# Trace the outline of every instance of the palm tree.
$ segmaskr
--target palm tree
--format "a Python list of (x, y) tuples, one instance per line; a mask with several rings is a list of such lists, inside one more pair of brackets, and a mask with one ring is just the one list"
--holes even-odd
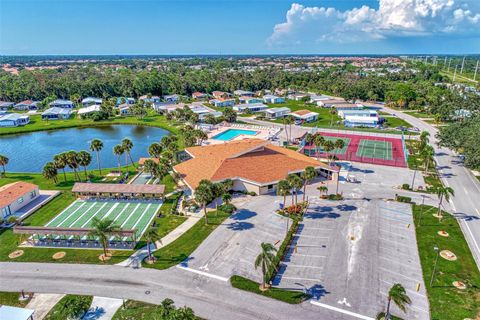
[(49, 180), (53, 180), (56, 185), (57, 182), (57, 175), (58, 173), (54, 163), (52, 162), (47, 162), (43, 168), (42, 173), (43, 177)]
[(301, 177), (303, 181), (303, 200), (301, 201), (305, 202), (306, 192), (306, 187), (308, 183), (314, 179), (317, 175), (317, 173), (313, 167), (309, 166), (310, 167), (306, 167), (304, 172), (302, 172)]
[(91, 163), (92, 158), (91, 154), (84, 150), (83, 150), (79, 152), (78, 152), (77, 156), (78, 164), (84, 168), (85, 179), (88, 180), (87, 172), (87, 168)]
[(234, 184), (233, 180), (229, 179), (227, 179), (221, 182), (221, 184), (223, 189), (223, 193), (227, 193), (233, 188)]
[(61, 153), (54, 156), (53, 159), (54, 164), (57, 169), (61, 169), (63, 171), (64, 181), (66, 182), (67, 180), (66, 175), (65, 168), (67, 165), (67, 155), (64, 151), (64, 153)]
[(287, 125), (291, 125), (294, 121), (292, 117), (290, 116), (288, 116), (283, 118), (283, 123), (286, 137), (287, 141), (287, 145), (288, 145), (290, 141), (289, 134), (287, 130)]
[(321, 147), (325, 142), (325, 141), (324, 137), (319, 134), (316, 134), (313, 139), (313, 142), (317, 150), (316, 154), (319, 154), (320, 152), (320, 150), (319, 150)]
[(284, 197), (283, 204), (283, 208), (285, 208), (286, 204), (286, 196), (290, 194), (291, 190), (291, 188), (289, 182), (286, 180), (282, 180), (278, 182), (277, 187), (277, 194)]
[(147, 243), (148, 257), (149, 261), (153, 261), (153, 257), (151, 253), (151, 244), (152, 244), (158, 241), (162, 244), (161, 242), (161, 238), (158, 232), (158, 229), (152, 227), (148, 229), (147, 230), (144, 235), (145, 239)]
[[(124, 139), (123, 139), (121, 144), (123, 149), (126, 154), (126, 158), (128, 156), (130, 160), (133, 167), (135, 167), (135, 165), (131, 156), (131, 151), (133, 147), (133, 144), (131, 140), (127, 138), (126, 138)], [(128, 165), (127, 160), (126, 161), (126, 165)]]
[(145, 172), (149, 173), (153, 176), (155, 172), (157, 169), (158, 165), (154, 160), (148, 159), (144, 162), (144, 164), (143, 168)]
[(321, 197), (323, 194), (323, 193), (327, 194), (328, 192), (328, 187), (323, 185), (318, 187), (317, 188), (318, 192), (319, 191)]
[(160, 143), (152, 143), (148, 148), (148, 152), (150, 156), (155, 158), (159, 158), (161, 154), (163, 149)]
[(333, 123), (333, 119), (334, 115), (338, 114), (337, 113), (336, 109), (332, 108), (330, 111), (331, 118), (330, 127), (332, 127)]
[(425, 168), (423, 169), (425, 170), (424, 173), (427, 173), (429, 169), (431, 159), (432, 159), (435, 153), (433, 147), (429, 145), (425, 145), (421, 152), (421, 155), (423, 159)]
[(390, 289), (388, 293), (387, 304), (387, 308), (385, 318), (385, 320), (389, 320), (391, 315), (390, 313), (390, 309), (391, 301), (393, 301), (398, 308), (404, 312), (405, 312), (406, 308), (406, 305), (411, 303), (411, 300), (407, 294), (405, 289), (401, 284), (397, 283), (395, 283)]
[(334, 143), (335, 148), (337, 152), (343, 149), (345, 145), (345, 141), (342, 139), (337, 139)]
[(331, 158), (330, 152), (334, 150), (335, 148), (335, 144), (330, 140), (326, 140), (323, 145), (323, 148), (327, 155), (328, 163), (330, 166)]
[(103, 173), (101, 173), (100, 156), (100, 152), (103, 148), (103, 146), (104, 146), (102, 141), (98, 139), (94, 139), (91, 141), (90, 148), (90, 149), (92, 152), (96, 152), (97, 164), (100, 175)]
[(194, 197), (196, 202), (200, 205), (201, 205), (204, 211), (205, 219), (205, 224), (208, 224), (208, 220), (206, 208), (207, 204), (212, 201), (214, 196), (213, 192), (213, 188), (212, 183), (208, 180), (204, 179), (202, 180), (201, 180), (198, 186), (195, 190)]
[(438, 210), (437, 215), (441, 221), (442, 217), (442, 213), (441, 206), (444, 198), (447, 202), (448, 201), (450, 200), (450, 196), (454, 196), (454, 190), (450, 187), (445, 187), (442, 185), (440, 186), (438, 186), (435, 191), (438, 197), (439, 197)]
[(6, 170), (5, 168), (9, 161), (9, 158), (3, 155), (0, 155), (0, 165), (2, 166), (3, 170), (3, 176), (7, 175), (6, 174)]
[(298, 190), (302, 188), (303, 184), (303, 182), (301, 178), (298, 175), (294, 174), (290, 174), (289, 176), (288, 174), (287, 180), (289, 183), (292, 189), (292, 206), (293, 204), (293, 195), (295, 195), (295, 204), (297, 204), (298, 203), (297, 198), (297, 194)]
[(420, 135), (420, 142), (419, 149), (421, 152), (424, 148), (424, 147), (428, 145), (430, 133), (427, 131), (422, 131)]
[(122, 146), (122, 145), (118, 145), (120, 144), (114, 146), (113, 151), (114, 155), (118, 156), (117, 157), (118, 165), (119, 170), (121, 170), (121, 166), (120, 157), (124, 154), (124, 150)]
[(277, 258), (275, 254), (277, 250), (272, 244), (261, 242), (261, 252), (257, 257), (255, 261), (255, 269), (261, 266), (262, 275), (263, 275), (261, 287), (262, 291), (266, 289), (266, 285), (269, 279), (269, 275), (270, 275), (269, 271), (274, 267), (276, 271), (276, 264)]
[(65, 156), (66, 158), (66, 162), (67, 164), (74, 172), (75, 179), (79, 181), (81, 180), (78, 174), (77, 170), (79, 165), (78, 164), (78, 153), (74, 151), (68, 151)]
[(232, 195), (229, 193), (224, 193), (222, 196), (222, 201), (228, 205), (230, 202), (232, 198)]
[(109, 219), (104, 219), (104, 220), (94, 217), (92, 220), (91, 226), (92, 230), (89, 232), (89, 236), (93, 237), (97, 237), (100, 241), (102, 245), (104, 253), (104, 258), (106, 258), (108, 252), (109, 238), (114, 234), (121, 230), (119, 226), (115, 225), (113, 220)]

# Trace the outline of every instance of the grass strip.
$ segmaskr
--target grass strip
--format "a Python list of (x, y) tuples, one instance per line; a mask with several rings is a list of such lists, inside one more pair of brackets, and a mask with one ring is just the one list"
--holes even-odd
[(51, 309), (44, 319), (47, 320), (55, 320), (76, 319), (80, 319), (88, 310), (92, 302), (93, 298), (92, 296), (72, 295), (66, 295)]
[[(29, 303), (30, 299), (31, 298), (23, 300), (19, 300), (21, 293), (17, 292), (0, 292), (0, 305), (4, 305), (16, 307), (24, 307)], [(27, 293), (24, 294), (27, 295)]]
[(297, 291), (291, 291), (283, 289), (275, 288), (271, 288), (266, 291), (259, 290), (260, 284), (256, 282), (238, 275), (235, 275), (230, 278), (230, 282), (233, 287), (246, 291), (258, 294), (284, 302), (291, 304), (298, 304), (310, 298), (310, 295)]

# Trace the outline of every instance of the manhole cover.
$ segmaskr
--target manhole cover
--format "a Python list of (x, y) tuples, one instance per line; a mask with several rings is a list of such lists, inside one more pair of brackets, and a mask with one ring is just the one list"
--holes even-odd
[(145, 294), (148, 295), (151, 293), (148, 289), (146, 292), (145, 290)]

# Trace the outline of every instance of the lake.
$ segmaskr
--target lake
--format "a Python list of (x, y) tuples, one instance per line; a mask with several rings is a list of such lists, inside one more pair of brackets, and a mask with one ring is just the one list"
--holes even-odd
[[(93, 139), (101, 139), (104, 145), (103, 149), (100, 153), (100, 159), (102, 168), (109, 168), (118, 166), (116, 157), (113, 153), (113, 148), (116, 144), (120, 144), (122, 139), (127, 138), (131, 139), (134, 145), (131, 153), (134, 161), (138, 161), (138, 157), (148, 157), (147, 147), (154, 142), (159, 142), (162, 137), (168, 135), (169, 131), (160, 128), (144, 126), (126, 125), (113, 125), (109, 126), (104, 126), (85, 128), (75, 128), (0, 136), (0, 154), (7, 156), (9, 159), (9, 163), (6, 168), (8, 172), (41, 172), (45, 163), (52, 160), (54, 155), (66, 151), (72, 150), (76, 151), (85, 150), (92, 154), (92, 162), (89, 168), (93, 169), (97, 169), (96, 158), (96, 154), (89, 151), (90, 143)], [(124, 165), (124, 157), (122, 157), (120, 162)]]

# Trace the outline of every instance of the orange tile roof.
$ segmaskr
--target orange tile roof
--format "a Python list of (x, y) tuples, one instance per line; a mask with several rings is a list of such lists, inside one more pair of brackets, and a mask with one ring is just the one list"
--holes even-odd
[(295, 114), (300, 115), (300, 116), (308, 114), (312, 112), (312, 111), (304, 109), (300, 110), (299, 110), (291, 113)]
[(145, 161), (147, 160), (151, 160), (158, 164), (159, 163), (159, 159), (157, 158), (142, 158), (144, 157), (138, 159), (140, 160), (138, 161), (139, 165), (144, 165)]
[(38, 188), (36, 185), (21, 181), (16, 182), (12, 183), (0, 187), (0, 208), (5, 207), (15, 201), (20, 197)]
[(314, 159), (292, 150), (281, 147), (275, 146), (266, 141), (258, 139), (247, 139), (243, 140), (208, 146), (198, 146), (185, 149), (193, 158), (175, 166), (174, 170), (180, 174), (184, 180), (191, 188), (195, 189), (203, 178), (213, 181), (221, 181), (227, 179), (232, 179), (239, 178), (261, 184), (265, 184), (278, 181), (286, 178), (289, 173), (302, 171), (308, 166), (329, 168), (328, 166)]

